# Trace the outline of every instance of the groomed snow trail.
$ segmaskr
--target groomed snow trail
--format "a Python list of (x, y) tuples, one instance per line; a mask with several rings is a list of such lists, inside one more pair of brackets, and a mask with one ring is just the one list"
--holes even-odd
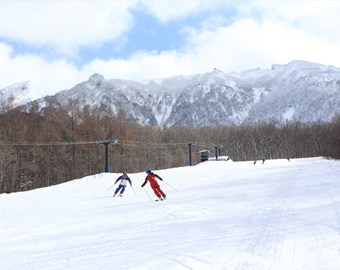
[[(140, 186), (146, 177), (145, 173), (129, 174), (137, 194), (128, 186), (123, 197), (112, 198), (115, 187), (107, 191), (120, 174), (107, 173), (96, 175), (56, 186), (27, 192), (0, 195), (0, 268), (5, 270), (42, 269), (113, 269), (164, 270), (168, 269), (247, 270), (333, 270), (340, 268), (340, 162), (317, 158), (290, 160), (267, 160), (265, 164), (249, 162), (206, 162), (196, 166), (156, 171), (167, 183), (176, 188), (177, 192), (165, 183), (160, 182), (161, 188), (168, 194), (168, 200), (160, 202), (151, 201)], [(150, 196), (156, 199), (148, 183), (145, 188)]]

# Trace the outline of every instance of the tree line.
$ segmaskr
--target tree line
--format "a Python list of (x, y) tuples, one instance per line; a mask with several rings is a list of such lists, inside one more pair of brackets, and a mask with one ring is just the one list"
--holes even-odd
[[(110, 172), (121, 172), (126, 169), (129, 173), (144, 171), (147, 167), (155, 170), (183, 166), (188, 166), (190, 158), (193, 164), (199, 163), (201, 158), (200, 152), (207, 149), (214, 157), (217, 150), (219, 155), (228, 155), (231, 160), (237, 161), (288, 158), (300, 158), (322, 156), (340, 159), (340, 116), (335, 117), (331, 123), (318, 122), (314, 123), (305, 123), (286, 121), (277, 121), (248, 124), (236, 126), (224, 126), (193, 128), (189, 127), (174, 127), (144, 126), (127, 119), (123, 109), (115, 115), (110, 107), (105, 108), (91, 107), (87, 105), (80, 109), (70, 99), (66, 106), (56, 109), (52, 102), (47, 101), (47, 105), (42, 112), (36, 104), (32, 104), (30, 110), (25, 112), (18, 108), (12, 108), (10, 101), (3, 101), (0, 108), (0, 193), (7, 193), (34, 189), (62, 183), (86, 176), (104, 172), (106, 155), (104, 145), (100, 142), (112, 142), (108, 147), (108, 156)], [(189, 154), (189, 145), (191, 145), (191, 158)]]

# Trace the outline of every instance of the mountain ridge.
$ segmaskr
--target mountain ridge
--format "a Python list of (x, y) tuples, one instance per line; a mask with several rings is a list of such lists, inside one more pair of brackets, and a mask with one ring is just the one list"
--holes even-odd
[[(47, 97), (57, 106), (61, 106), (71, 99), (80, 108), (86, 105), (97, 106), (102, 112), (110, 106), (115, 114), (124, 109), (127, 118), (144, 125), (187, 126), (198, 127), (202, 126), (233, 125), (263, 121), (297, 120), (303, 122), (330, 121), (334, 115), (340, 112), (340, 68), (298, 60), (295, 60), (287, 64), (281, 65), (272, 65), (271, 69), (256, 69), (248, 70), (238, 73), (225, 73), (215, 68), (213, 71), (200, 74), (182, 75), (158, 79), (139, 81), (116, 79), (105, 79), (101, 74), (95, 73), (87, 81), (81, 82), (70, 89), (61, 91), (54, 95)], [(25, 104), (26, 110), (36, 101), (42, 109), (46, 104), (43, 98)]]

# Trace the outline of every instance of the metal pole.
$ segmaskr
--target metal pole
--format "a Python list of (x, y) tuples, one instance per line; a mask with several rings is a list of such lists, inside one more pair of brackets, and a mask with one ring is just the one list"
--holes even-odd
[(105, 144), (104, 142), (105, 148), (105, 172), (110, 172), (109, 163), (108, 158), (109, 160), (108, 149), (108, 145), (111, 143), (107, 142)]
[(191, 150), (192, 143), (189, 143), (189, 160), (190, 164), (189, 162), (190, 166), (194, 165), (192, 163)]
[(196, 145), (198, 143), (196, 142), (190, 142), (188, 143), (189, 147), (189, 163), (190, 161), (189, 165), (192, 166), (193, 166), (192, 159), (192, 154), (191, 147), (192, 145)]
[(109, 162), (109, 158), (108, 147), (110, 144), (116, 144), (117, 142), (117, 141), (115, 138), (113, 141), (101, 142), (97, 143), (100, 144), (106, 145), (105, 146), (105, 172), (110, 172)]

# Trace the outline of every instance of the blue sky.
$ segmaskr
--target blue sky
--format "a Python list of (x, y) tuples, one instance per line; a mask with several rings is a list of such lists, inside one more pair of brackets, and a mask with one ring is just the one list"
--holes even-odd
[(80, 52), (82, 56), (79, 64), (84, 64), (91, 61), (94, 58), (98, 57), (102, 59), (108, 60), (111, 58), (122, 58), (127, 59), (133, 55), (137, 50), (146, 51), (159, 51), (157, 52), (172, 50), (180, 50), (182, 45), (185, 40), (185, 35), (181, 34), (181, 29), (184, 27), (199, 27), (200, 24), (204, 15), (200, 15), (186, 19), (182, 21), (172, 21), (167, 23), (163, 23), (144, 12), (137, 12), (132, 12), (134, 19), (134, 27), (123, 36), (121, 41), (119, 40), (102, 44), (99, 48), (82, 48)]
[(256, 68), (269, 69), (272, 64), (285, 64), (296, 59), (340, 67), (340, 8), (340, 1), (314, 0), (298, 0), (294, 1), (278, 0), (251, 0), (247, 1), (193, 0), (172, 1), (162, 0), (70, 0), (66, 1), (48, 0), (0, 0), (0, 89), (17, 82), (30, 81), (33, 90), (39, 97), (70, 88), (79, 82), (87, 80), (93, 73), (100, 73), (107, 79), (118, 78), (122, 79), (139, 80), (209, 72), (215, 67), (225, 72), (240, 71)]

